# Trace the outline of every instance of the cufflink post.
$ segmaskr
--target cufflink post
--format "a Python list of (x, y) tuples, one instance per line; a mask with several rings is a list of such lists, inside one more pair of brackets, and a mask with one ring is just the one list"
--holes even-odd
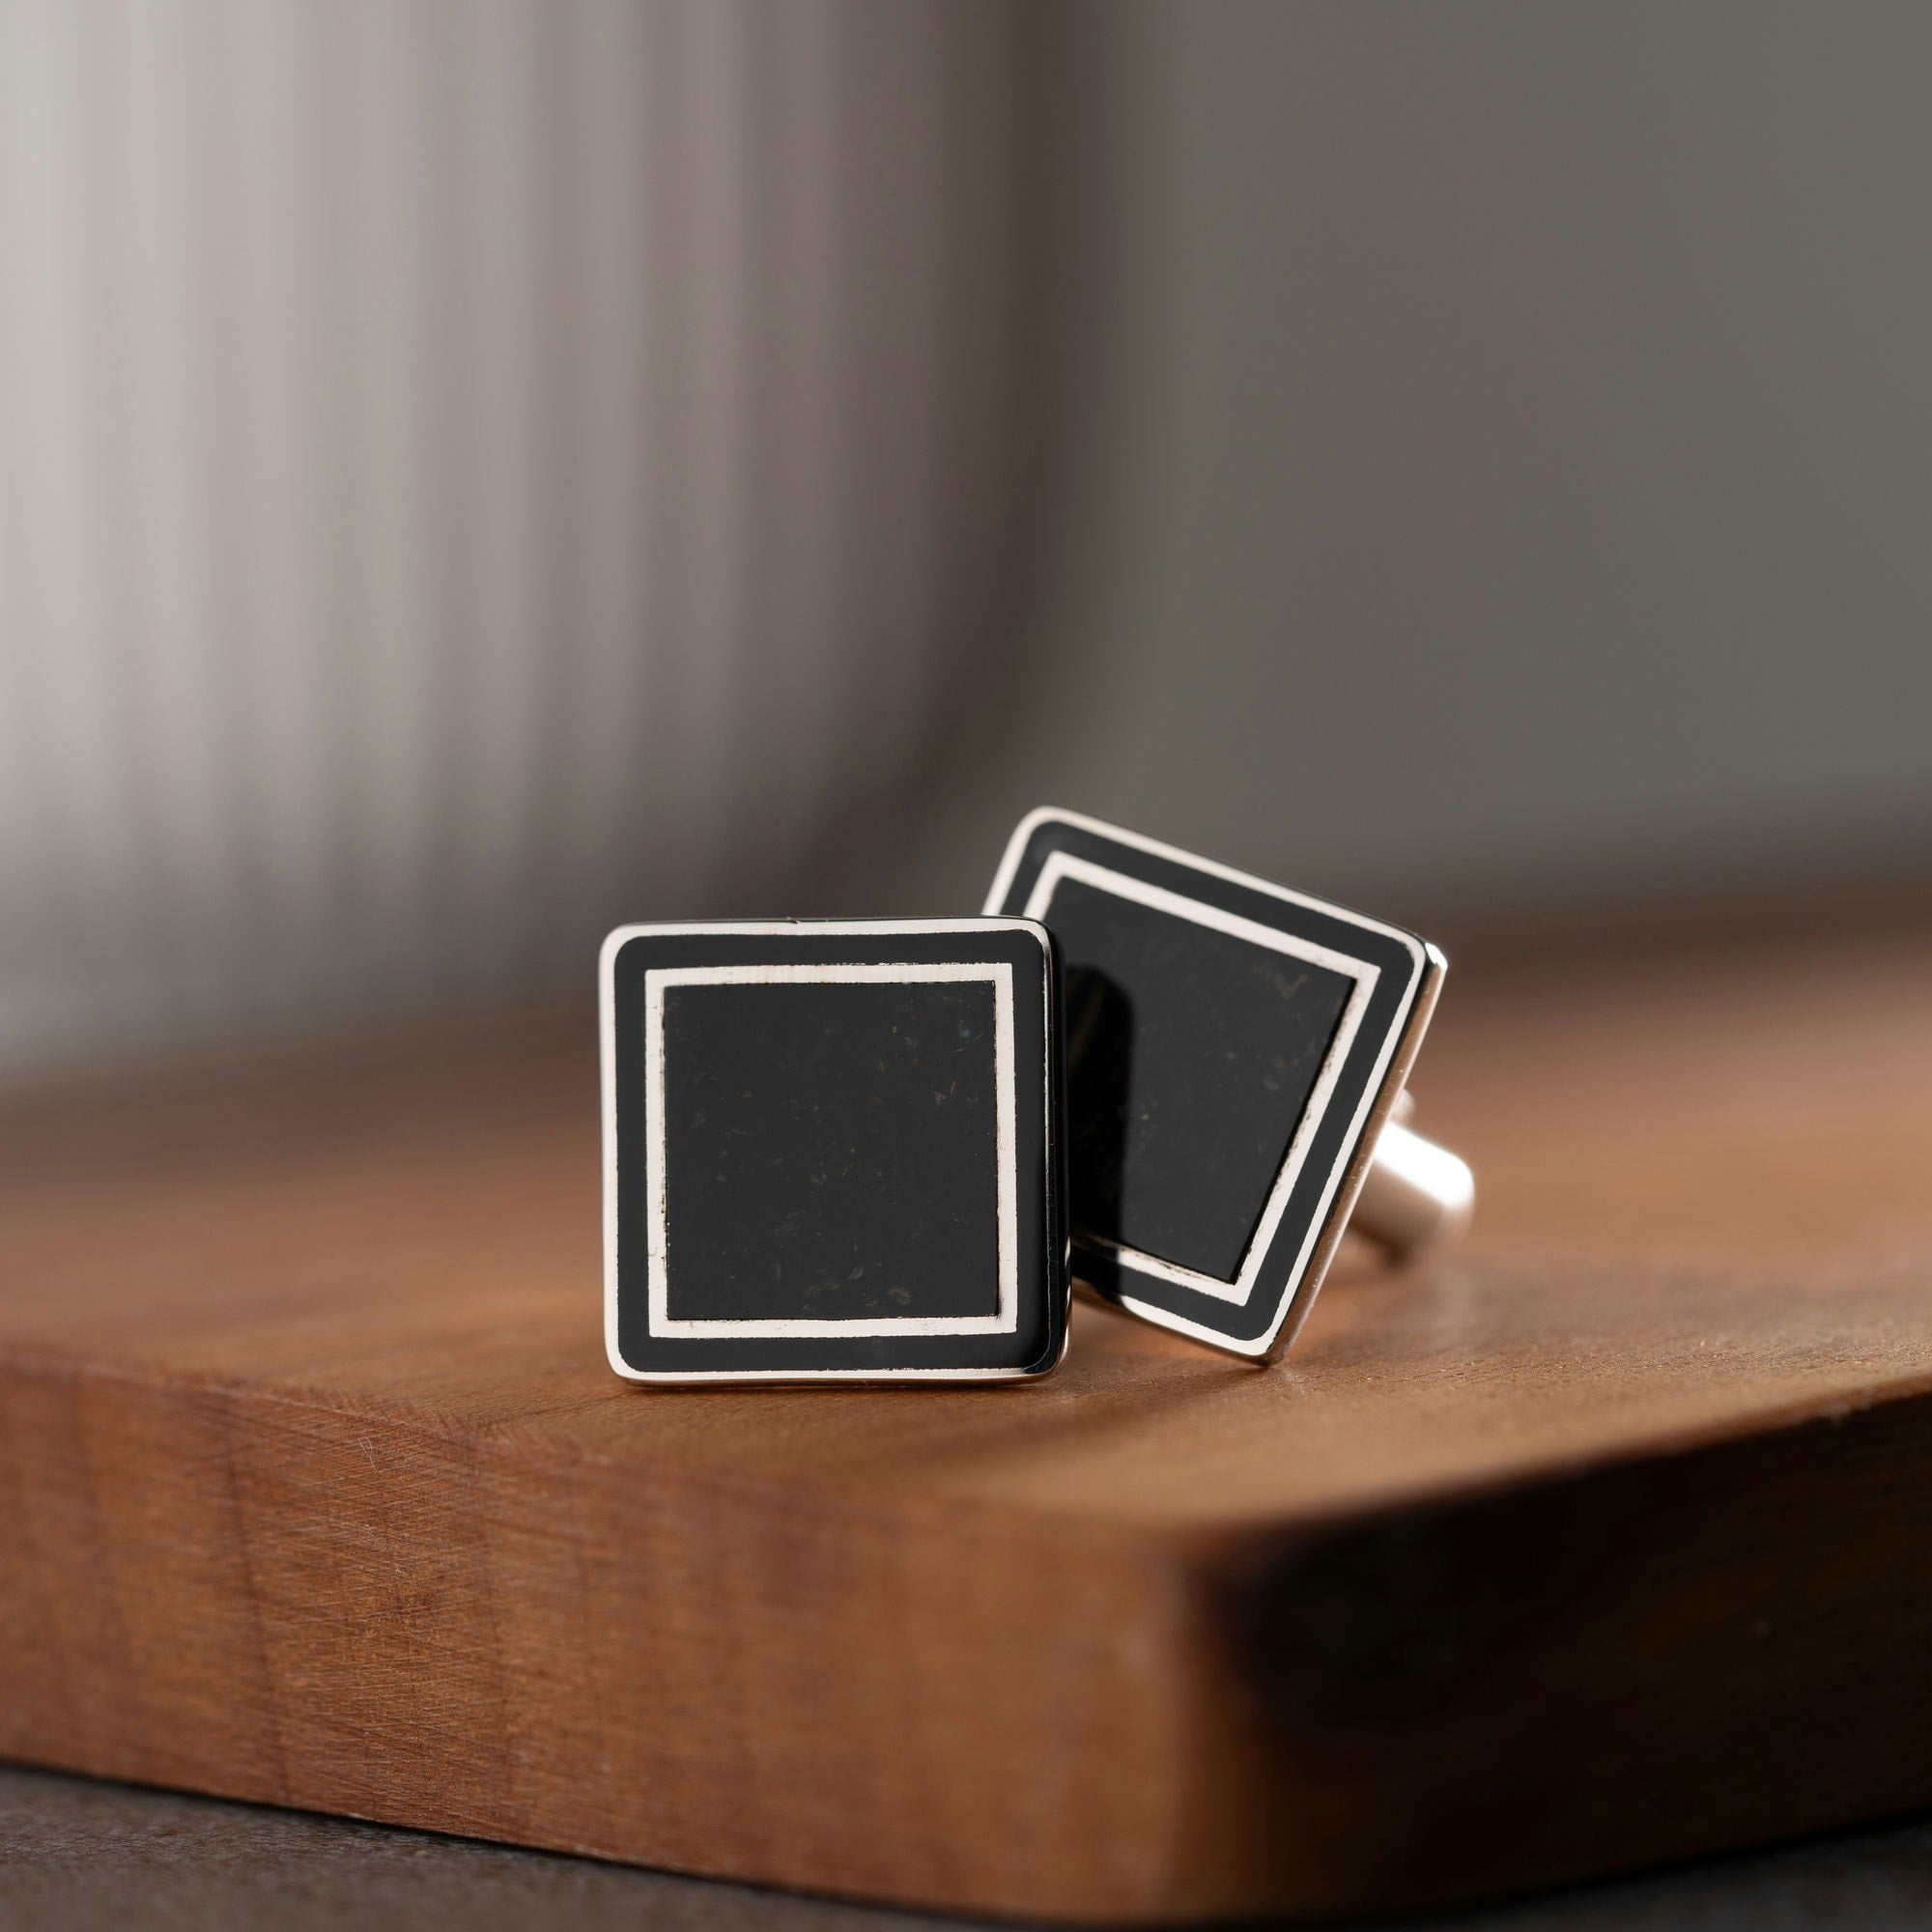
[(1403, 1258), (1460, 1239), (1471, 1223), (1475, 1192), (1472, 1169), (1459, 1155), (1413, 1131), (1406, 1123), (1415, 1107), (1405, 1090), (1385, 1124), (1356, 1202), (1350, 1226)]

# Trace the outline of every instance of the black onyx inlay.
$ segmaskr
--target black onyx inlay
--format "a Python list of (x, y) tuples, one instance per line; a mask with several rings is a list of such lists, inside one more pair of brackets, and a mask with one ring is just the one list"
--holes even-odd
[(980, 980), (908, 982), (780, 982), (667, 986), (664, 1009), (668, 1312), (672, 1320), (846, 1320), (994, 1316), (999, 1302), (996, 1016), (994, 984)]
[(1043, 914), (1062, 948), (1065, 966), (1071, 1220), (1074, 1228), (1223, 1281), (1234, 1280), (1311, 1094), (1353, 984), (1349, 977), (1255, 942), (1065, 877)]

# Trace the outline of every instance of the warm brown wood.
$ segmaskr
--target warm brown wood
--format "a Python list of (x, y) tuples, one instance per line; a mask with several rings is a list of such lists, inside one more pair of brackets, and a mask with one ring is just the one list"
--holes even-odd
[(1921, 936), (1721, 950), (1692, 962), (1454, 977), (1417, 1082), (1422, 1126), (1470, 1153), (1484, 1187), (1477, 1236), (1455, 1261), (1396, 1275), (1357, 1257), (1332, 1282), (1288, 1363), (1256, 1371), (1088, 1309), (1062, 1377), (1029, 1390), (650, 1391), (620, 1386), (600, 1360), (594, 1084), (588, 1043), (568, 1030), (390, 1043), (14, 1107), (0, 1134), (0, 1754), (151, 1781), (827, 1890), (1037, 1917), (1151, 1919), (1443, 1898), (1740, 1843), (1932, 1802), (1932, 975)]

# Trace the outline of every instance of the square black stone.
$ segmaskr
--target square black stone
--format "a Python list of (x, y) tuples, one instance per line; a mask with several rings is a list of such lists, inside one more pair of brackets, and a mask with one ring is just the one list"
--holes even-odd
[(1065, 980), (1070, 1214), (1075, 1276), (1130, 1312), (1246, 1355), (1271, 1355), (1286, 1347), (1311, 1303), (1356, 1192), (1365, 1161), (1429, 1019), (1443, 970), (1440, 954), (1413, 934), (1076, 814), (1044, 810), (1029, 816), (1012, 836), (986, 910), (1042, 920), (1058, 941)]
[(667, 1099), (668, 1304), (672, 1319), (781, 1320), (796, 1316), (846, 1321), (907, 1315), (992, 1317), (998, 1310), (1000, 1282), (995, 985), (984, 980), (679, 985), (665, 994), (664, 1072)]
[(1066, 981), (1069, 1120), (1069, 1186), (1077, 1230), (1232, 1283), (1313, 1091), (1353, 983), (1349, 977), (1167, 914), (1083, 882), (1069, 879), (1052, 896), (1054, 930), (1071, 966)]
[(607, 942), (601, 969), (606, 1123), (607, 1341), (613, 1369), (636, 1380), (994, 1378), (1044, 1374), (1064, 1348), (1065, 1291), (1057, 958), (1049, 934), (1029, 921), (937, 921), (623, 927)]

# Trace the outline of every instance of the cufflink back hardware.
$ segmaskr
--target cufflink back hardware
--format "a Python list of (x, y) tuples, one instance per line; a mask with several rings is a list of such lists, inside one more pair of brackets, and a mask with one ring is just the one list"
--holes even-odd
[(937, 921), (791, 922), (625, 926), (609, 935), (600, 957), (607, 1353), (620, 1377), (656, 1383), (1015, 1380), (1045, 1375), (1061, 1361), (1067, 1328), (1057, 951), (1044, 927), (1020, 918)]
[(1078, 814), (1042, 808), (1014, 831), (987, 898), (986, 913), (1041, 921), (1055, 935), (1065, 980), (1068, 1123), (1067, 1192), (1075, 1279), (1128, 1313), (1242, 1356), (1270, 1360), (1286, 1350), (1308, 1313), (1351, 1213), (1357, 1230), (1401, 1254), (1460, 1235), (1473, 1208), (1473, 1181), (1466, 1164), (1407, 1128), (1405, 1084), (1440, 992), (1446, 959), (1418, 935)]

